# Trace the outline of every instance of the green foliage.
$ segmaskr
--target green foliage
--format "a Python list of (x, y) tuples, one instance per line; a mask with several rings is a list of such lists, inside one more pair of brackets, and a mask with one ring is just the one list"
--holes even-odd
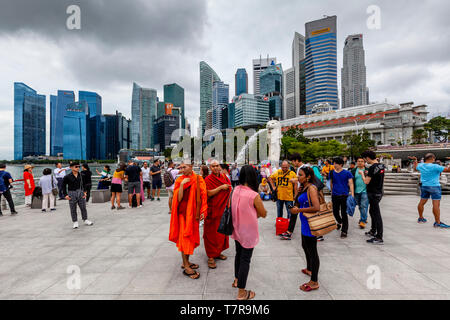
[(418, 130), (414, 130), (412, 136), (412, 144), (421, 144), (428, 143), (427, 138), (428, 140), (428, 134), (426, 130), (422, 129), (416, 129)]
[(432, 119), (426, 124), (424, 126), (425, 130), (432, 132), (432, 133), (439, 142), (447, 142), (450, 132), (450, 119), (440, 116), (439, 116)]
[(352, 158), (359, 157), (361, 153), (371, 148), (375, 147), (375, 140), (370, 139), (370, 135), (367, 129), (363, 129), (362, 133), (357, 134), (353, 131), (346, 133), (343, 139), (347, 146), (347, 152)]
[(289, 150), (289, 154), (295, 153), (299, 153), (306, 162), (314, 162), (321, 158), (329, 158), (337, 156), (341, 156), (345, 155), (346, 151), (346, 146), (343, 144), (335, 140), (331, 140), (327, 141), (316, 141), (308, 143), (300, 142), (294, 142)]

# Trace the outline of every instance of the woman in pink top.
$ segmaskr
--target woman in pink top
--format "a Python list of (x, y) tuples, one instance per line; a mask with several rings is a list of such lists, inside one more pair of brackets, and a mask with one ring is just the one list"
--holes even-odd
[(239, 289), (237, 300), (248, 300), (255, 298), (255, 292), (245, 289), (248, 276), (253, 249), (259, 241), (258, 224), (257, 219), (260, 217), (266, 218), (267, 212), (258, 193), (258, 187), (256, 170), (251, 165), (246, 165), (241, 169), (239, 179), (239, 185), (234, 189), (231, 202), (233, 226), (234, 229), (231, 237), (235, 240), (236, 253), (235, 260), (235, 279), (232, 286)]

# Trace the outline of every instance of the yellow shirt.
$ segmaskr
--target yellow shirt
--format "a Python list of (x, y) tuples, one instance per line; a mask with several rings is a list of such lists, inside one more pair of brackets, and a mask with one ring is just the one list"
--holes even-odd
[(334, 166), (332, 165), (328, 165), (330, 166), (324, 166), (322, 170), (322, 174), (325, 174), (328, 178), (330, 171), (335, 170)]
[(118, 178), (123, 180), (124, 178), (125, 171), (119, 171), (121, 172), (114, 171), (113, 178)]
[(297, 175), (292, 171), (285, 173), (280, 169), (270, 176), (270, 177), (275, 183), (277, 187), (277, 195), (279, 200), (289, 201), (293, 201), (294, 196), (293, 191), (294, 184), (289, 180), (297, 178)]

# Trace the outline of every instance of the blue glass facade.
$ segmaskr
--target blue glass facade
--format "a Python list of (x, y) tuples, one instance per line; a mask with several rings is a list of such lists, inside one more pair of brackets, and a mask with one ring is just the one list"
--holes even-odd
[(91, 159), (90, 152), (91, 135), (89, 122), (90, 118), (88, 105), (85, 100), (68, 105), (66, 108), (66, 112), (64, 116), (64, 133), (63, 137), (64, 151), (64, 159), (89, 160)]
[(83, 91), (79, 91), (79, 100), (80, 102), (84, 101), (88, 104), (89, 110), (89, 114), (91, 118), (102, 114), (102, 99), (100, 95), (99, 95), (95, 92)]
[(243, 93), (248, 93), (248, 75), (245, 68), (239, 68), (236, 73), (235, 76), (235, 96), (238, 96)]
[(22, 83), (14, 82), (14, 160), (22, 160), (24, 157), (38, 155), (45, 155), (46, 151), (46, 99), (45, 95), (40, 95), (33, 89)]
[(168, 103), (172, 103), (175, 107), (179, 107), (181, 111), (181, 124), (183, 129), (187, 128), (186, 127), (185, 120), (185, 114), (184, 93), (184, 88), (175, 83), (172, 84), (164, 85), (164, 101)]
[(132, 119), (131, 123), (132, 143), (132, 149), (139, 150), (149, 148), (153, 148), (154, 144), (154, 132), (153, 128), (157, 113), (157, 90), (144, 88), (133, 82), (132, 105)]
[(213, 88), (213, 82), (220, 81), (220, 79), (214, 70), (205, 62), (201, 61), (199, 65), (200, 69), (200, 118), (201, 132), (203, 133), (206, 128), (206, 114), (208, 110), (212, 109), (213, 103), (213, 91), (212, 86)]
[(273, 65), (268, 67), (260, 73), (260, 90), (261, 94), (265, 96), (265, 101), (269, 101), (269, 119), (281, 119), (282, 113), (282, 99), (281, 95), (282, 91), (282, 86), (283, 72), (281, 64)]
[(235, 128), (235, 104), (236, 103), (232, 102), (228, 104), (228, 120), (227, 118), (228, 124), (228, 128), (232, 129)]
[(313, 106), (317, 104), (323, 104), (328, 103), (334, 110), (338, 109), (337, 67), (336, 16), (334, 16), (311, 22), (306, 24), (306, 46), (305, 69), (306, 91), (306, 114), (311, 114)]
[(105, 149), (105, 143), (104, 118), (102, 118), (102, 97), (95, 92), (83, 91), (79, 91), (79, 101), (82, 102), (84, 101), (88, 105), (90, 118), (89, 123), (91, 135), (91, 142), (90, 146), (91, 148), (89, 152), (91, 159), (97, 159), (101, 160), (106, 158)]
[(229, 101), (229, 85), (224, 83), (221, 81), (215, 81), (213, 84), (213, 106), (223, 105), (227, 105)]
[(65, 111), (68, 105), (75, 103), (75, 95), (73, 91), (58, 90), (57, 96), (51, 95), (50, 98), (50, 155), (55, 156), (59, 153), (63, 153), (63, 123)]

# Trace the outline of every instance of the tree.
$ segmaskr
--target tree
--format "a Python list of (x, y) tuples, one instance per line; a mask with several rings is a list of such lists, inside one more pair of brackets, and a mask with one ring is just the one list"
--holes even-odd
[(439, 116), (432, 119), (426, 124), (424, 125), (424, 129), (433, 134), (438, 142), (447, 142), (450, 132), (450, 119), (440, 116)]
[(300, 128), (295, 127), (291, 127), (282, 135), (285, 137), (291, 137), (295, 139), (299, 142), (308, 143), (310, 142), (310, 139), (304, 137), (304, 130)]
[(363, 152), (371, 148), (375, 147), (375, 140), (370, 139), (370, 135), (367, 129), (363, 129), (362, 133), (355, 134), (354, 131), (351, 131), (346, 134), (343, 139), (347, 146), (347, 151), (351, 158), (355, 158), (360, 156)]
[(316, 141), (308, 143), (300, 142), (296, 142), (292, 143), (292, 147), (289, 149), (289, 153), (298, 153), (301, 155), (305, 162), (316, 162), (320, 158), (329, 158), (339, 156), (343, 156), (346, 151), (346, 145), (339, 142), (335, 140), (330, 140), (328, 141)]
[(412, 136), (412, 144), (420, 144), (427, 143), (428, 135), (427, 131), (423, 129), (416, 129), (418, 130), (414, 130)]
[(285, 159), (287, 159), (290, 153), (289, 152), (289, 151), (293, 146), (294, 143), (298, 142), (296, 139), (290, 136), (288, 136), (284, 135), (281, 140), (282, 143), (281, 148), (284, 158)]

